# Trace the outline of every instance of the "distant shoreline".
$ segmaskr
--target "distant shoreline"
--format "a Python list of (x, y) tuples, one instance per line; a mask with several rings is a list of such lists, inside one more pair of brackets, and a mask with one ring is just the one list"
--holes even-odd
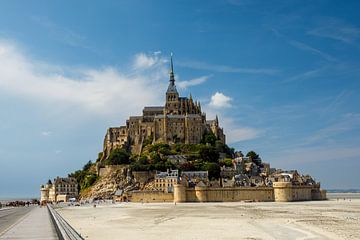
[(33, 199), (39, 199), (39, 197), (1, 197), (0, 199), (0, 203), (5, 204), (9, 202), (18, 201), (22, 201), (26, 202), (27, 201), (31, 201)]
[(360, 189), (327, 189), (327, 192), (330, 193), (360, 193)]

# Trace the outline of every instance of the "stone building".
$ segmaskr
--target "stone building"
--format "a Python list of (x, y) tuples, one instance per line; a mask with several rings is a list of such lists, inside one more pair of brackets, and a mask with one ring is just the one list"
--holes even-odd
[(74, 198), (77, 199), (78, 195), (78, 184), (75, 178), (72, 177), (64, 178), (57, 177), (52, 183), (50, 179), (46, 185), (42, 185), (40, 189), (41, 193), (41, 197), (40, 202), (59, 202), (61, 201), (65, 202), (69, 201), (70, 198)]
[(123, 147), (130, 149), (132, 153), (141, 153), (144, 141), (155, 143), (173, 143), (196, 144), (201, 142), (204, 133), (211, 132), (221, 141), (225, 144), (225, 136), (221, 127), (220, 129), (218, 117), (214, 120), (206, 121), (206, 114), (202, 112), (200, 102), (194, 101), (191, 95), (188, 97), (180, 97), (176, 87), (173, 66), (173, 62), (171, 57), (170, 68), (170, 77), (169, 84), (165, 96), (165, 102), (164, 106), (148, 106), (143, 108), (142, 116), (130, 116), (125, 126), (113, 127), (108, 129), (104, 139), (103, 154), (102, 159), (106, 158), (114, 148)]
[(181, 182), (186, 185), (184, 186), (193, 187), (199, 183), (199, 182), (208, 183), (208, 171), (183, 171), (181, 174)]
[(174, 189), (174, 185), (179, 183), (179, 174), (178, 170), (169, 170), (165, 172), (157, 172), (155, 175), (155, 186), (156, 190), (162, 191), (168, 193), (172, 193)]

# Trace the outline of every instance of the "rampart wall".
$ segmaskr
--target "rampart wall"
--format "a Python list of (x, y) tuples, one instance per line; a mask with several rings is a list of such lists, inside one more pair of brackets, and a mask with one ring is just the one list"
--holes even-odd
[(155, 202), (173, 202), (174, 200), (174, 194), (172, 193), (166, 193), (162, 191), (133, 191), (129, 197), (129, 201), (134, 202), (142, 202), (146, 203)]
[(194, 188), (188, 188), (180, 184), (174, 185), (174, 193), (165, 193), (162, 191), (136, 191), (132, 192), (132, 196), (128, 200), (135, 202), (215, 202), (230, 202), (245, 201), (274, 202), (272, 201), (281, 202), (299, 201), (320, 200), (326, 200), (326, 191), (320, 189), (320, 185), (310, 186), (294, 186), (288, 182), (281, 182), (279, 183), (274, 183), (273, 187), (239, 187), (217, 188), (205, 186), (197, 186)]
[[(252, 201), (274, 201), (273, 188), (269, 187), (243, 187), (235, 188), (231, 187), (227, 188), (211, 188), (204, 186), (205, 187), (185, 188), (183, 189), (179, 188), (175, 188), (174, 195), (174, 201), (179, 202), (232, 202), (249, 200)], [(184, 191), (181, 193), (178, 191)]]

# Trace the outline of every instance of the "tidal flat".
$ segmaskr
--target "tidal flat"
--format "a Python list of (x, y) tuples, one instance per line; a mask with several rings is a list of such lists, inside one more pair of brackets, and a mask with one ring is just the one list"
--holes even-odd
[(360, 239), (360, 200), (355, 193), (350, 199), (348, 195), (333, 195), (329, 194), (329, 200), (325, 201), (293, 202), (288, 203), (272, 202), (257, 202), (247, 203), (243, 202), (211, 203), (156, 203), (146, 204), (136, 203), (100, 204), (95, 208), (91, 205), (76, 207), (64, 207), (57, 210), (85, 239), (193, 239), (204, 239), (208, 240), (217, 239)]

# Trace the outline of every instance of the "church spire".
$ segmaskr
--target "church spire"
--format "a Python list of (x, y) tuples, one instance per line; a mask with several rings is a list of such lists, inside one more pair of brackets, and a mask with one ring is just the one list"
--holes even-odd
[(175, 84), (175, 80), (173, 66), (173, 55), (171, 52), (170, 67), (170, 78), (169, 83), (170, 81), (167, 92), (174, 92), (178, 93), (177, 92)]
[(173, 53), (171, 53), (170, 66), (170, 84), (171, 82), (174, 86), (175, 82), (174, 74), (173, 63)]

